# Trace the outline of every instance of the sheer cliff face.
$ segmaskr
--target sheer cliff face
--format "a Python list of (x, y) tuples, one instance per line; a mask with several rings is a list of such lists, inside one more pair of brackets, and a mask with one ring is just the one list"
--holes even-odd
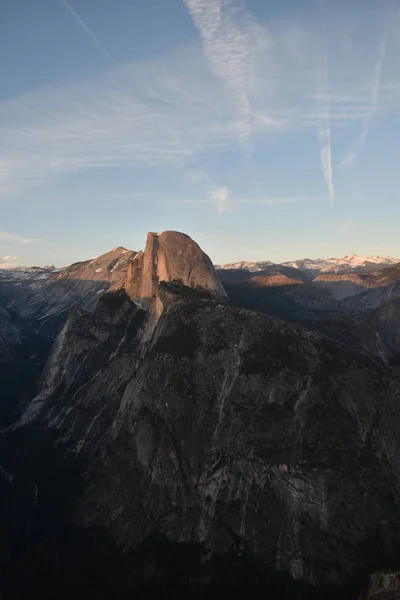
[(171, 231), (160, 233), (149, 233), (144, 253), (139, 253), (131, 263), (128, 272), (126, 287), (127, 292), (132, 299), (148, 307), (152, 299), (158, 295), (158, 283), (163, 282), (180, 282), (186, 286), (202, 288), (217, 296), (226, 297), (225, 292), (217, 276), (210, 259), (190, 237), (182, 233)]
[(160, 283), (174, 283), (208, 292), (211, 297), (227, 297), (224, 288), (220, 282), (210, 259), (192, 239), (185, 234), (173, 231), (166, 231), (161, 233), (148, 233), (144, 254), (140, 251), (131, 262), (128, 271), (125, 284), (126, 291), (130, 298), (148, 311), (146, 333), (147, 339), (152, 332), (160, 316), (171, 300), (169, 296), (161, 292)]
[[(259, 313), (234, 307), (226, 299), (209, 260), (189, 237), (171, 231), (160, 235), (149, 234), (145, 252), (136, 256), (130, 264), (125, 288), (105, 293), (93, 315), (75, 310), (58, 339), (43, 376), (43, 388), (23, 418), (50, 427), (69, 445), (69, 451), (88, 458), (87, 487), (79, 509), (79, 522), (104, 527), (123, 547), (135, 547), (152, 532), (162, 532), (175, 542), (202, 542), (213, 552), (225, 552), (234, 546), (243, 546), (274, 569), (288, 571), (293, 577), (313, 582), (344, 582), (368, 565), (371, 552), (395, 555), (399, 537), (400, 445), (397, 433), (400, 420), (400, 395), (398, 382), (388, 379), (380, 364), (323, 336)], [(150, 336), (146, 323), (155, 310)]]
[(227, 303), (210, 300), (178, 300), (163, 313), (145, 352), (139, 347), (142, 312), (121, 296), (120, 319), (114, 320), (115, 301), (104, 307), (102, 317), (74, 314), (48, 368), (47, 392), (37, 399), (37, 416), (67, 439), (75, 451), (94, 457), (87, 476), (89, 483), (79, 516), (84, 523), (106, 527), (121, 545), (136, 546), (154, 530), (164, 532), (172, 541), (203, 542), (214, 552), (226, 552), (233, 544), (243, 543), (270, 565), (310, 581), (342, 581), (364, 567), (364, 547), (371, 542), (391, 553), (399, 530), (396, 502), (399, 476), (397, 428), (399, 396), (397, 387), (392, 389), (377, 364), (322, 337), (296, 329), (276, 319), (232, 307)]
[(7, 310), (0, 306), (0, 362), (12, 358), (14, 350), (21, 345), (23, 336), (19, 327), (13, 322), (9, 313)]

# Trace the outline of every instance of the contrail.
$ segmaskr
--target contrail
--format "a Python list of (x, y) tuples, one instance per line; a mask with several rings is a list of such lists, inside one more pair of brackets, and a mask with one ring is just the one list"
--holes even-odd
[(361, 131), (357, 141), (355, 145), (347, 156), (339, 163), (339, 167), (343, 167), (354, 161), (363, 150), (369, 134), (371, 123), (378, 108), (381, 83), (382, 70), (387, 56), (387, 52), (388, 36), (380, 43), (378, 50), (378, 58), (374, 68), (372, 83), (372, 88), (371, 107), (369, 111), (362, 122)]
[(331, 144), (330, 121), (330, 99), (328, 91), (328, 65), (327, 42), (327, 32), (324, 2), (322, 0), (321, 5), (324, 21), (324, 68), (325, 90), (324, 98), (327, 106), (323, 109), (327, 111), (327, 115), (324, 118), (324, 123), (321, 123), (318, 134), (318, 137), (320, 145), (320, 156), (321, 164), (325, 180), (329, 193), (330, 204), (333, 206), (335, 199), (332, 168), (332, 153)]
[(320, 158), (325, 180), (329, 193), (329, 197), (331, 206), (333, 206), (335, 199), (333, 180), (332, 167), (331, 138), (329, 124), (325, 127), (321, 127), (318, 133), (318, 137), (320, 144)]
[(67, 1), (68, 0), (60, 0), (66, 7), (77, 21), (79, 24), (86, 32), (91, 38), (98, 47), (108, 58), (112, 58), (112, 55), (110, 53), (92, 31), (85, 23)]

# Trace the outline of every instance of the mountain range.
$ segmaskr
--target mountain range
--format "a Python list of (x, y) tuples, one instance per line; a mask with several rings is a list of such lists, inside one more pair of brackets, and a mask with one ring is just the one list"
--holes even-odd
[[(355, 598), (368, 587), (369, 574), (399, 567), (400, 543), (400, 378), (400, 265), (393, 259), (349, 257), (278, 264), (267, 262), (215, 266), (194, 240), (180, 232), (149, 233), (144, 251), (135, 252), (119, 247), (100, 257), (62, 269), (33, 267), (0, 272), (0, 414), (1, 580), (2, 598), (70, 598), (72, 594), (88, 598), (202, 597), (206, 594), (276, 598)], [(389, 593), (395, 577), (384, 583), (373, 574), (370, 593)]]
[[(363, 273), (399, 263), (400, 261), (391, 257), (372, 256), (370, 257), (361, 257), (354, 254), (350, 254), (341, 258), (313, 259), (308, 258), (280, 263), (284, 266), (292, 267), (307, 272), (313, 275), (324, 273), (340, 273), (352, 271), (359, 273)], [(253, 262), (245, 261), (234, 263), (230, 263), (222, 265), (217, 265), (216, 268), (220, 270), (225, 269), (229, 270), (234, 269), (242, 269), (254, 272), (261, 271), (274, 263), (267, 261)]]

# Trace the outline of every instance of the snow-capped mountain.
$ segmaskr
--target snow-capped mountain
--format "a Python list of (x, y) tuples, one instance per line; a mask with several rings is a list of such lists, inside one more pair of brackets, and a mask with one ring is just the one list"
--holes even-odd
[[(367, 257), (361, 257), (355, 254), (350, 254), (340, 258), (322, 258), (310, 259), (308, 258), (280, 263), (284, 266), (295, 268), (303, 271), (315, 276), (322, 273), (342, 273), (350, 271), (361, 273), (380, 269), (400, 262), (400, 260), (392, 257), (373, 256)], [(231, 263), (215, 266), (220, 270), (246, 270), (252, 272), (258, 272), (275, 263), (268, 261), (251, 262), (245, 261), (235, 263)]]
[(313, 259), (306, 259), (283, 263), (288, 266), (308, 271), (316, 275), (322, 273), (341, 273), (350, 271), (361, 272), (366, 272), (386, 267), (397, 263), (399, 260), (389, 257), (374, 256), (368, 257), (361, 257), (355, 254), (350, 254), (341, 258)]
[(274, 263), (270, 261), (262, 261), (258, 262), (244, 261), (233, 263), (229, 263), (222, 265), (216, 265), (215, 268), (221, 270), (244, 270), (252, 272), (258, 272), (263, 270), (267, 267), (273, 265)]

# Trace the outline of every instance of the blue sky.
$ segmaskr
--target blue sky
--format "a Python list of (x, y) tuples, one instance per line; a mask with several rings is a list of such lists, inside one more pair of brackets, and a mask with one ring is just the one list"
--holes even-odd
[(398, 0), (152, 0), (16, 0), (3, 5), (0, 31), (0, 266), (31, 264), (66, 264), (98, 255), (120, 244), (132, 249), (143, 248), (147, 231), (174, 229), (190, 234), (217, 263), (244, 260), (286, 260), (304, 257), (383, 254), (400, 257), (398, 226), (400, 219), (398, 160), (400, 148), (400, 9)]

